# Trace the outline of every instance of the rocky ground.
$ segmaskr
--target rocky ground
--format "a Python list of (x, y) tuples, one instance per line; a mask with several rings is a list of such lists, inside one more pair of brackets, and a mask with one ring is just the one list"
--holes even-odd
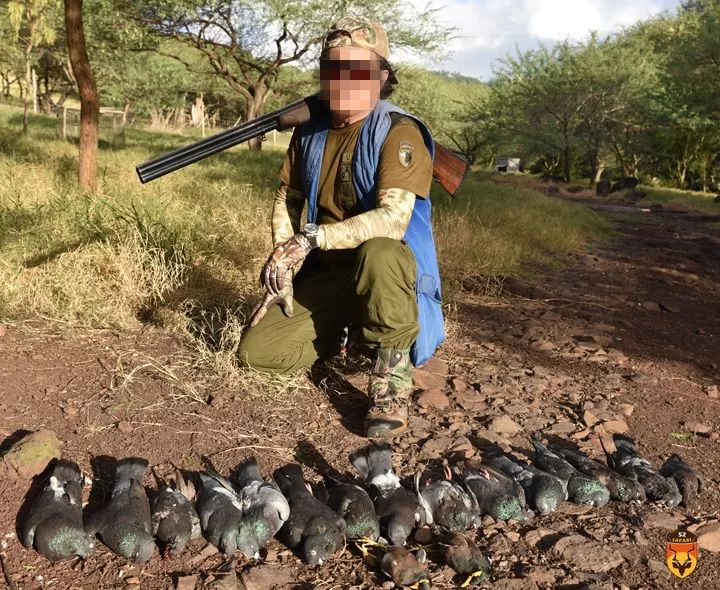
[[(493, 576), (484, 586), (500, 589), (597, 589), (715, 588), (720, 574), (719, 466), (720, 405), (720, 232), (718, 218), (591, 200), (559, 193), (558, 197), (580, 200), (611, 220), (615, 235), (589, 253), (571, 255), (563, 269), (539, 272), (533, 281), (507, 280), (502, 298), (464, 297), (450, 313), (450, 336), (436, 358), (414, 375), (418, 393), (409, 433), (395, 445), (398, 472), (410, 476), (420, 466), (482, 455), (484, 445), (495, 444), (522, 454), (528, 450), (530, 433), (570, 440), (595, 457), (602, 457), (601, 442), (617, 431), (634, 437), (647, 458), (658, 464), (672, 452), (680, 454), (705, 477), (705, 490), (693, 507), (669, 509), (649, 504), (610, 504), (598, 510), (565, 502), (557, 513), (524, 523), (502, 523), (486, 517), (476, 537), (493, 560)], [(0, 448), (5, 453), (19, 436), (44, 427), (57, 435), (63, 456), (73, 459), (96, 480), (88, 494), (88, 511), (103, 503), (113, 459), (133, 454), (148, 458), (161, 478), (175, 466), (196, 470), (208, 459), (224, 473), (250, 453), (256, 453), (265, 472), (293, 459), (304, 463), (308, 479), (330, 470), (349, 475), (348, 451), (364, 443), (360, 434), (367, 360), (353, 356), (326, 364), (307, 375), (258, 386), (255, 379), (224, 388), (190, 369), (192, 356), (179, 340), (154, 330), (130, 334), (106, 331), (75, 333), (38, 321), (0, 327), (0, 431), (6, 439)], [(18, 543), (17, 531), (31, 479), (7, 458), (1, 464), (0, 510), (5, 575), (16, 588), (280, 588), (374, 588), (389, 584), (366, 566), (350, 547), (319, 569), (309, 570), (278, 542), (271, 545), (263, 564), (226, 559), (198, 540), (182, 558), (163, 560), (157, 557), (144, 567), (130, 565), (101, 547), (88, 561), (50, 564)], [(689, 580), (676, 580), (665, 567), (664, 538), (682, 524), (701, 535), (699, 566)], [(436, 564), (431, 566), (434, 588), (453, 588), (450, 571)], [(48, 437), (45, 452), (59, 444)]]

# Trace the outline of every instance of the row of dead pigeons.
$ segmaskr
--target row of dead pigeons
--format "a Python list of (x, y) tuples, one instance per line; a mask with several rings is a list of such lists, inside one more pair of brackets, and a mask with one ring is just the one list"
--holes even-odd
[(490, 561), (464, 532), (476, 526), (484, 514), (499, 520), (527, 520), (535, 510), (543, 515), (554, 511), (562, 500), (601, 507), (611, 499), (619, 501), (646, 500), (673, 506), (690, 503), (703, 484), (697, 475), (678, 455), (672, 455), (658, 471), (640, 455), (632, 439), (615, 434), (615, 452), (609, 453), (607, 466), (569, 449), (548, 446), (533, 438), (535, 453), (533, 464), (522, 462), (498, 450), (485, 453), (481, 462), (467, 460), (438, 476), (415, 476), (413, 489), (404, 486), (392, 466), (392, 452), (388, 444), (371, 444), (350, 454), (350, 461), (362, 478), (362, 486), (325, 477), (323, 483), (311, 487), (304, 479), (300, 465), (292, 463), (276, 470), (271, 481), (263, 479), (256, 460), (251, 457), (239, 465), (228, 480), (210, 469), (197, 474), (199, 489), (177, 469), (174, 480), (158, 490), (149, 501), (142, 483), (149, 462), (131, 457), (118, 461), (110, 503), (83, 521), (82, 506), (83, 475), (77, 465), (65, 459), (56, 462), (47, 485), (31, 506), (21, 541), (54, 562), (78, 555), (86, 558), (93, 550), (96, 536), (115, 553), (142, 564), (152, 557), (158, 540), (165, 554), (179, 555), (190, 540), (202, 534), (228, 556), (239, 550), (249, 558), (258, 559), (267, 542), (278, 533), (278, 538), (310, 565), (320, 564), (342, 547), (346, 538), (354, 541), (363, 552), (377, 558), (383, 571), (399, 586), (426, 585), (427, 575), (424, 550), (414, 554), (403, 547), (416, 526), (429, 525), (436, 536), (434, 545), (448, 565), (467, 581), (483, 579), (490, 570)]

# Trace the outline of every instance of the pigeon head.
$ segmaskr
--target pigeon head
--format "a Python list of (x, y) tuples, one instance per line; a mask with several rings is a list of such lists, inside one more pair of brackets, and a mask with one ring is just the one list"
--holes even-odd
[(338, 545), (337, 539), (324, 535), (313, 535), (315, 536), (307, 537), (303, 545), (303, 557), (307, 564), (311, 566), (321, 565), (327, 559), (333, 555), (337, 549)]
[(143, 531), (132, 531), (123, 535), (119, 542), (117, 552), (121, 555), (138, 563), (144, 563), (150, 560), (155, 549), (155, 543), (153, 538)]
[(260, 549), (264, 547), (269, 539), (272, 535), (267, 522), (262, 518), (260, 513), (251, 514), (249, 518), (245, 518), (238, 524), (237, 541), (237, 548), (247, 557), (251, 559), (260, 559)]
[(674, 479), (670, 478), (665, 478), (667, 483), (665, 492), (661, 498), (661, 502), (668, 507), (674, 507), (679, 505), (682, 500), (682, 496), (676, 483)]
[(638, 499), (638, 495), (637, 488), (633, 482), (624, 478), (616, 478), (613, 483), (614, 487), (613, 491), (616, 498), (620, 501), (626, 502)]
[(392, 545), (399, 546), (403, 546), (412, 531), (412, 526), (410, 526), (406, 523), (399, 520), (401, 519), (394, 519), (387, 525), (387, 535)]
[(575, 502), (581, 504), (588, 504), (597, 507), (601, 507), (607, 504), (610, 499), (610, 492), (606, 486), (596, 479), (592, 478), (575, 477), (568, 483), (568, 490), (570, 498)]
[(95, 549), (95, 543), (93, 538), (80, 529), (71, 527), (62, 527), (48, 541), (48, 550), (51, 554), (67, 556), (76, 555), (86, 559)]
[(493, 508), (492, 516), (500, 520), (509, 520), (511, 519), (519, 521), (527, 520), (527, 515), (519, 501), (516, 497), (508, 495), (504, 495), (496, 504)]
[(562, 500), (562, 497), (552, 490), (548, 488), (539, 489), (535, 496), (535, 505), (540, 514), (546, 515), (555, 511)]
[(167, 540), (165, 544), (165, 550), (167, 554), (174, 557), (180, 554), (184, 550), (186, 543), (177, 535), (171, 535)]

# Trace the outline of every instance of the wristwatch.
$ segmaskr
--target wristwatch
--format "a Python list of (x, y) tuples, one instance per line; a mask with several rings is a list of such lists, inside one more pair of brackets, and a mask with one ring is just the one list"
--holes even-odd
[(312, 249), (318, 248), (317, 238), (319, 231), (319, 226), (314, 223), (306, 223), (301, 230), (301, 233), (307, 238), (310, 245)]

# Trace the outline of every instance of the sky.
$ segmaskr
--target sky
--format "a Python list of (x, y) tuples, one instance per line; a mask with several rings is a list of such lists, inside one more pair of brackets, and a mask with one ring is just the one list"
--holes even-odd
[[(451, 55), (444, 62), (419, 60), (431, 69), (452, 71), (486, 80), (491, 79), (493, 62), (509, 54), (515, 54), (516, 48), (525, 51), (538, 48), (542, 44), (549, 45), (567, 38), (579, 41), (586, 40), (593, 30), (603, 34), (611, 34), (637, 22), (659, 14), (665, 11), (675, 13), (682, 0), (436, 0), (432, 5), (444, 7), (439, 16), (439, 20), (458, 29), (456, 33), (460, 38), (452, 42), (449, 48)], [(427, 4), (427, 0), (410, 0), (417, 6), (422, 8)], [(409, 61), (419, 61), (414, 57)]]

